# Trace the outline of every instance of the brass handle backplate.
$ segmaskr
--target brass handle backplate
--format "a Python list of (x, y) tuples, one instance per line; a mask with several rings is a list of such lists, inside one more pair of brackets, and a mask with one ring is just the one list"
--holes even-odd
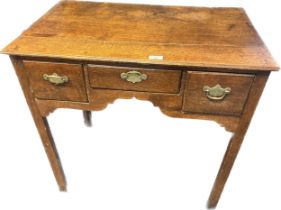
[(125, 80), (132, 83), (137, 83), (141, 82), (145, 80), (147, 80), (148, 76), (145, 74), (143, 74), (137, 71), (130, 71), (126, 73), (121, 73), (121, 76), (120, 74), (121, 79)]
[(59, 76), (58, 74), (54, 73), (51, 75), (45, 74), (43, 75), (43, 79), (50, 82), (51, 83), (55, 85), (60, 85), (68, 82), (69, 80), (70, 79), (66, 76)]
[(230, 87), (222, 88), (221, 85), (217, 84), (217, 85), (213, 87), (205, 86), (203, 87), (203, 91), (204, 91), (208, 99), (216, 101), (220, 101), (224, 99), (226, 95), (230, 94), (231, 93), (231, 89)]

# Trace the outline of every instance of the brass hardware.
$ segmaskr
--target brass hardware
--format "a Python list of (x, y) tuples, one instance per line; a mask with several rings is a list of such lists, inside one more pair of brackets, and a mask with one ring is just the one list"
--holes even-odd
[(145, 74), (143, 74), (137, 71), (130, 71), (126, 73), (121, 73), (121, 76), (120, 74), (121, 79), (125, 80), (132, 83), (137, 83), (141, 82), (145, 80), (147, 80), (148, 76)]
[(218, 83), (217, 85), (213, 87), (205, 86), (203, 88), (204, 93), (205, 91), (207, 98), (208, 96), (208, 99), (216, 101), (220, 101), (224, 99), (226, 95), (230, 94), (231, 92), (231, 88), (227, 87), (226, 88), (222, 88)]
[(60, 85), (68, 82), (69, 80), (70, 79), (66, 76), (59, 76), (58, 74), (54, 73), (51, 75), (45, 74), (43, 75), (43, 79), (50, 82), (51, 83), (55, 85)]

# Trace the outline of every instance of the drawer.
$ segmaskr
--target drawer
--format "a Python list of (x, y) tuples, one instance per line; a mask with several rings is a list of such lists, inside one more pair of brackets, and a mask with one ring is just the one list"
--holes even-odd
[(137, 91), (149, 92), (166, 93), (178, 93), (180, 88), (181, 75), (181, 71), (167, 70), (144, 69), (136, 68), (114, 67), (108, 66), (104, 66), (88, 65), (88, 72), (90, 84), (91, 88), (112, 89), (120, 90)]
[(27, 74), (31, 90), (36, 98), (41, 99), (46, 99), (66, 101), (85, 102), (87, 101), (86, 89), (85, 86), (82, 68), (82, 65), (76, 64), (57, 63), (47, 62), (27, 61), (23, 61), (24, 69)]
[(219, 114), (239, 116), (242, 112), (250, 90), (252, 83), (254, 79), (254, 75), (240, 74), (217, 73), (197, 72), (188, 72), (187, 80), (185, 86), (185, 93), (184, 98), (183, 111), (187, 112), (202, 113)]

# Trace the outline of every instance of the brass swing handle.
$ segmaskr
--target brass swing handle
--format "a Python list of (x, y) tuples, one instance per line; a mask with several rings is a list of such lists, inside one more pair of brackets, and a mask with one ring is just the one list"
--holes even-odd
[(51, 83), (55, 85), (60, 85), (68, 82), (69, 80), (70, 79), (66, 76), (59, 76), (58, 74), (54, 73), (51, 75), (45, 74), (43, 75), (43, 79), (50, 82)]
[(226, 95), (230, 94), (231, 93), (231, 89), (230, 87), (222, 88), (218, 83), (217, 85), (213, 87), (205, 86), (203, 87), (203, 91), (204, 91), (208, 99), (216, 101), (220, 101), (224, 99)]
[(143, 74), (137, 71), (130, 71), (126, 73), (121, 73), (120, 75), (121, 79), (122, 79), (135, 84), (136, 83), (137, 83), (147, 80), (148, 76), (145, 74)]

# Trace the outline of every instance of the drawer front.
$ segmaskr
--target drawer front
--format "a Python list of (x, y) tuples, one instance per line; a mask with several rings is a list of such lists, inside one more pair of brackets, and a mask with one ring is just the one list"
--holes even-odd
[(221, 114), (239, 116), (242, 112), (250, 90), (252, 83), (254, 79), (254, 75), (219, 73), (195, 72), (189, 72), (188, 75), (185, 87), (185, 94), (184, 98), (183, 111), (187, 112), (200, 113)]
[(181, 71), (167, 70), (142, 69), (138, 68), (113, 67), (107, 66), (101, 66), (89, 65), (88, 70), (90, 85), (92, 88), (111, 89), (121, 90), (136, 91), (150, 92), (165, 93), (178, 93), (180, 88), (181, 75)]
[(47, 62), (27, 61), (23, 61), (24, 69), (27, 74), (31, 90), (36, 98), (41, 99), (59, 100), (64, 101), (86, 102), (87, 100), (86, 90), (83, 76), (82, 65), (77, 64), (55, 63)]

